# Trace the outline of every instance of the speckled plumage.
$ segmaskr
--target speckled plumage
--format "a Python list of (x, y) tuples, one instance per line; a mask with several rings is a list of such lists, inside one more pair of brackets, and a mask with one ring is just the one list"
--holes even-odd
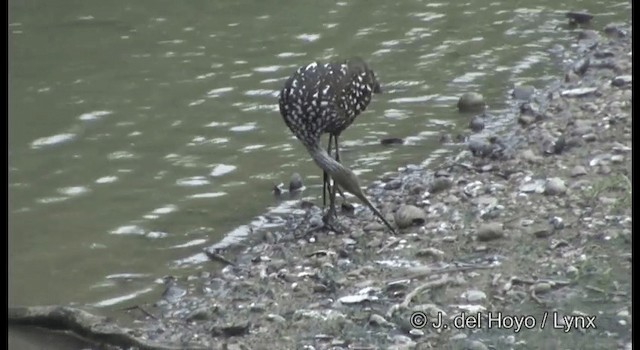
[[(381, 90), (374, 73), (361, 58), (353, 58), (345, 61), (325, 63), (315, 62), (299, 68), (286, 82), (279, 95), (279, 108), (286, 125), (305, 146), (316, 164), (323, 170), (323, 202), (324, 204), (326, 189), (330, 194), (330, 208), (325, 219), (335, 216), (335, 194), (339, 187), (353, 194), (366, 205), (394, 232), (393, 228), (376, 208), (371, 203), (362, 192), (356, 174), (339, 162), (338, 137), (370, 103), (373, 93), (377, 93)], [(323, 133), (329, 133), (329, 148), (331, 148), (331, 139), (335, 141), (336, 159), (331, 158), (327, 151), (319, 145)], [(330, 185), (329, 177), (334, 180), (334, 184)]]
[(308, 147), (318, 143), (323, 133), (329, 133), (337, 136), (353, 122), (357, 116), (367, 108), (374, 92), (380, 92), (380, 87), (374, 73), (361, 58), (353, 58), (344, 61), (324, 63), (315, 62), (299, 68), (286, 82), (279, 96), (279, 104), (280, 112), (286, 124), (299, 140)]

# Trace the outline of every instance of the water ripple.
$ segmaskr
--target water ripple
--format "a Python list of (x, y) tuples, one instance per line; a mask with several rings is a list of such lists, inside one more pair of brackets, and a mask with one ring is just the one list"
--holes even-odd
[(391, 103), (407, 103), (424, 102), (428, 101), (432, 99), (438, 95), (424, 95), (422, 96), (410, 97), (396, 98), (389, 101)]
[(51, 146), (69, 141), (76, 137), (76, 134), (70, 133), (64, 133), (45, 137), (39, 138), (31, 142), (31, 148), (36, 149), (43, 147)]
[(205, 177), (201, 176), (193, 176), (195, 177), (182, 178), (177, 180), (176, 183), (179, 186), (198, 186), (207, 185), (210, 183)]
[(192, 195), (189, 196), (189, 198), (199, 199), (200, 198), (214, 198), (223, 196), (227, 194), (226, 192), (209, 192), (207, 193), (200, 193)]
[(311, 42), (318, 40), (321, 36), (320, 34), (309, 34), (305, 33), (297, 36), (296, 37), (296, 38), (304, 41)]
[(234, 90), (234, 87), (223, 87), (219, 88), (213, 89), (208, 92), (207, 93), (208, 97), (217, 97), (224, 93), (229, 92)]
[(297, 57), (306, 56), (306, 53), (301, 53), (287, 52), (283, 52), (276, 55), (276, 57), (282, 58), (293, 57)]
[(250, 123), (232, 127), (228, 130), (235, 132), (243, 132), (250, 131), (256, 129), (256, 123), (254, 122)]
[(69, 196), (75, 196), (83, 194), (89, 191), (90, 190), (86, 187), (82, 186), (74, 186), (70, 187), (66, 187), (58, 189), (58, 193)]
[(219, 164), (213, 168), (212, 172), (211, 170), (210, 176), (215, 177), (221, 176), (225, 174), (229, 173), (235, 170), (237, 167), (233, 165)]
[(274, 65), (270, 66), (265, 66), (253, 68), (253, 71), (262, 73), (275, 72), (286, 67), (279, 65)]
[(121, 226), (114, 230), (110, 231), (111, 234), (124, 235), (143, 235), (145, 234), (145, 230), (141, 227), (137, 225), (124, 225), (126, 226)]
[(84, 121), (100, 119), (101, 117), (113, 114), (113, 111), (108, 111), (104, 110), (102, 111), (96, 111), (85, 113), (79, 116), (78, 119)]

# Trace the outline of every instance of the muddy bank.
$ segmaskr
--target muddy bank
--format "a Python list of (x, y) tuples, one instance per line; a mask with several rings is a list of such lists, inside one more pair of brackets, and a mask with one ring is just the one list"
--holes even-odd
[(302, 200), (297, 214), (285, 217), (286, 226), (258, 232), (245, 250), (208, 252), (211, 258), (228, 266), (220, 270), (167, 280), (167, 290), (159, 302), (130, 309), (117, 321), (146, 346), (219, 349), (450, 349), (631, 348), (631, 24), (619, 24), (600, 30), (577, 30), (574, 46), (565, 50), (566, 68), (556, 83), (537, 91), (527, 86), (513, 89), (513, 127), (501, 135), (487, 135), (478, 126), (457, 156), (429, 169), (410, 164), (372, 184), (367, 191), (371, 200), (400, 231), (393, 237), (365, 207), (340, 214), (341, 222), (349, 231), (342, 235), (321, 231), (305, 234), (321, 219), (321, 208)]

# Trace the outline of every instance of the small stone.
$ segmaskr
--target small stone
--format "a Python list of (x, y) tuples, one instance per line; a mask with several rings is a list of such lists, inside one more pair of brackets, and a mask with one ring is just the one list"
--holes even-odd
[(212, 318), (214, 309), (206, 307), (203, 307), (196, 309), (189, 314), (186, 318), (187, 321), (200, 321), (209, 320)]
[(474, 303), (482, 301), (486, 299), (487, 297), (485, 293), (479, 290), (470, 290), (463, 293), (462, 298), (469, 302)]
[(387, 190), (396, 190), (402, 187), (402, 181), (398, 179), (395, 179), (385, 184), (384, 189)]
[(489, 223), (485, 223), (481, 224), (477, 231), (477, 237), (479, 241), (487, 241), (499, 238), (504, 237), (503, 224), (498, 222), (491, 222)]
[(386, 138), (381, 140), (381, 144), (384, 145), (394, 145), (403, 144), (404, 142), (404, 140), (400, 138)]
[(622, 163), (624, 160), (624, 156), (619, 154), (615, 154), (617, 155), (613, 155), (610, 157), (610, 161), (613, 163)]
[(542, 162), (543, 158), (540, 156), (535, 155), (533, 151), (530, 149), (525, 149), (527, 150), (523, 150), (520, 154), (521, 159), (528, 162), (533, 163), (538, 163)]
[(466, 346), (463, 348), (466, 350), (489, 350), (489, 348), (481, 342), (476, 340), (474, 340), (466, 343)]
[(440, 169), (436, 171), (434, 175), (436, 178), (441, 177), (451, 177), (451, 173), (448, 172), (448, 171), (441, 169)]
[(527, 101), (531, 99), (531, 98), (535, 92), (535, 88), (533, 86), (529, 85), (518, 85), (514, 87), (512, 94), (513, 97), (518, 100), (523, 100)]
[(267, 317), (268, 320), (278, 323), (282, 323), (286, 322), (286, 319), (280, 315), (276, 314), (268, 314)]
[(622, 75), (614, 78), (613, 78), (611, 83), (613, 86), (620, 87), (630, 84), (632, 81), (632, 76), (630, 75)]
[(578, 275), (579, 271), (575, 266), (570, 265), (567, 269), (566, 272), (566, 274), (570, 277), (574, 277)]
[(301, 176), (297, 173), (293, 173), (290, 180), (289, 185), (289, 191), (292, 192), (298, 191), (302, 189), (303, 185)]
[(423, 337), (425, 333), (422, 330), (418, 329), (414, 329), (416, 328), (409, 330), (409, 333), (412, 337), (417, 338)]
[(444, 258), (445, 253), (442, 251), (438, 249), (434, 248), (426, 248), (420, 250), (416, 252), (416, 256), (419, 257), (431, 257), (435, 259), (433, 260), (440, 261)]
[(590, 60), (589, 58), (585, 58), (579, 60), (573, 64), (572, 68), (573, 72), (580, 76), (583, 76), (587, 71), (590, 65)]
[(455, 204), (461, 201), (460, 200), (457, 196), (456, 196), (452, 194), (443, 199), (443, 202), (447, 204)]
[(457, 106), (459, 111), (464, 112), (481, 111), (484, 109), (485, 105), (484, 97), (481, 94), (473, 92), (469, 92), (462, 95), (459, 100)]
[(584, 30), (578, 33), (578, 40), (597, 40), (599, 37), (599, 35), (597, 31), (593, 30)]
[(485, 126), (483, 118), (479, 116), (474, 116), (471, 120), (469, 124), (469, 128), (474, 132), (479, 132), (483, 130)]
[(245, 322), (239, 321), (241, 322), (218, 325), (214, 325), (210, 330), (211, 334), (215, 337), (223, 335), (229, 337), (236, 336), (240, 336), (248, 333), (249, 329), (251, 325), (248, 321), (243, 321)]
[(363, 227), (363, 231), (367, 232), (378, 231), (384, 231), (386, 227), (386, 226), (380, 223), (374, 221), (368, 223)]
[(536, 293), (540, 293), (540, 294), (549, 292), (552, 288), (551, 284), (546, 282), (538, 282), (540, 283), (536, 283), (533, 287), (533, 289)]
[(468, 145), (469, 149), (474, 156), (481, 157), (481, 158), (489, 156), (492, 152), (493, 151), (493, 147), (490, 143), (478, 140), (471, 140)]
[(590, 22), (593, 17), (594, 16), (590, 14), (585, 12), (577, 12), (571, 11), (566, 13), (566, 17), (570, 20), (571, 23), (580, 24), (585, 24), (589, 22)]
[(385, 319), (383, 316), (376, 314), (372, 314), (369, 319), (369, 323), (373, 325), (382, 326), (393, 326), (393, 324)]
[(577, 177), (585, 175), (587, 175), (587, 171), (585, 167), (580, 165), (576, 165), (571, 171), (571, 177)]
[(549, 221), (550, 225), (552, 226), (554, 230), (562, 230), (565, 226), (564, 219), (558, 216), (553, 216)]
[(416, 225), (423, 225), (426, 221), (426, 216), (425, 212), (421, 209), (412, 205), (402, 205), (395, 213), (395, 221), (398, 227), (402, 229)]
[(611, 173), (612, 172), (611, 168), (607, 165), (606, 164), (602, 164), (599, 169), (598, 173), (603, 175), (607, 175)]
[(447, 177), (436, 177), (430, 184), (429, 191), (434, 194), (448, 189), (452, 186), (452, 182), (453, 183), (451, 179)]
[(531, 234), (538, 238), (545, 238), (550, 236), (553, 232), (553, 231), (549, 225), (541, 224), (539, 225), (535, 225), (530, 227), (530, 234)]
[(319, 227), (324, 225), (323, 221), (321, 216), (317, 215), (314, 216), (310, 218), (309, 223), (310, 227)]
[(575, 82), (579, 80), (580, 80), (580, 76), (579, 76), (572, 70), (565, 74), (564, 81), (567, 83)]
[(581, 97), (589, 95), (597, 91), (597, 88), (593, 87), (586, 87), (584, 88), (580, 88), (565, 90), (561, 92), (561, 95), (565, 97)]
[(604, 27), (604, 31), (608, 36), (617, 37), (619, 38), (627, 36), (627, 31), (619, 27), (621, 27), (625, 25), (623, 24), (612, 23), (610, 24), (609, 24)]
[(524, 115), (520, 115), (517, 122), (524, 126), (527, 126), (534, 123), (536, 120), (535, 116), (522, 114)]
[(562, 179), (558, 178), (551, 178), (546, 181), (545, 186), (545, 194), (550, 195), (560, 195), (565, 193), (567, 189), (565, 182)]
[(582, 136), (582, 137), (585, 141), (589, 142), (593, 142), (597, 140), (597, 135), (593, 133), (589, 133)]
[(415, 345), (415, 341), (414, 343), (410, 338), (404, 335), (398, 334), (396, 336), (395, 334), (392, 338), (393, 343), (396, 344), (408, 345), (410, 344)]
[(535, 180), (537, 181), (533, 181), (522, 184), (519, 188), (520, 191), (526, 193), (543, 193), (544, 191), (544, 181), (540, 180)]

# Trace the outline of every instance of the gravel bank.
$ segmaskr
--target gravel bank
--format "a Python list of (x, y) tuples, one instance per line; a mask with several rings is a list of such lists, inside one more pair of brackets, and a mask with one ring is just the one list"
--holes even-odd
[(501, 135), (484, 134), (478, 120), (469, 124), (477, 132), (456, 158), (445, 160), (434, 169), (408, 165), (372, 184), (367, 194), (399, 231), (397, 236), (390, 235), (365, 207), (340, 216), (348, 232), (339, 236), (324, 230), (305, 235), (322, 213), (313, 203), (300, 202), (299, 214), (288, 217), (285, 227), (257, 233), (255, 240), (241, 252), (210, 252), (210, 257), (228, 265), (223, 270), (166, 281), (168, 288), (159, 302), (129, 310), (124, 317), (133, 323), (135, 336), (161, 344), (176, 344), (176, 348), (200, 349), (574, 349), (631, 349), (631, 61), (631, 24), (617, 24), (598, 31), (580, 30), (574, 46), (564, 54), (571, 59), (558, 82), (539, 91), (525, 85), (514, 88), (514, 126)]

